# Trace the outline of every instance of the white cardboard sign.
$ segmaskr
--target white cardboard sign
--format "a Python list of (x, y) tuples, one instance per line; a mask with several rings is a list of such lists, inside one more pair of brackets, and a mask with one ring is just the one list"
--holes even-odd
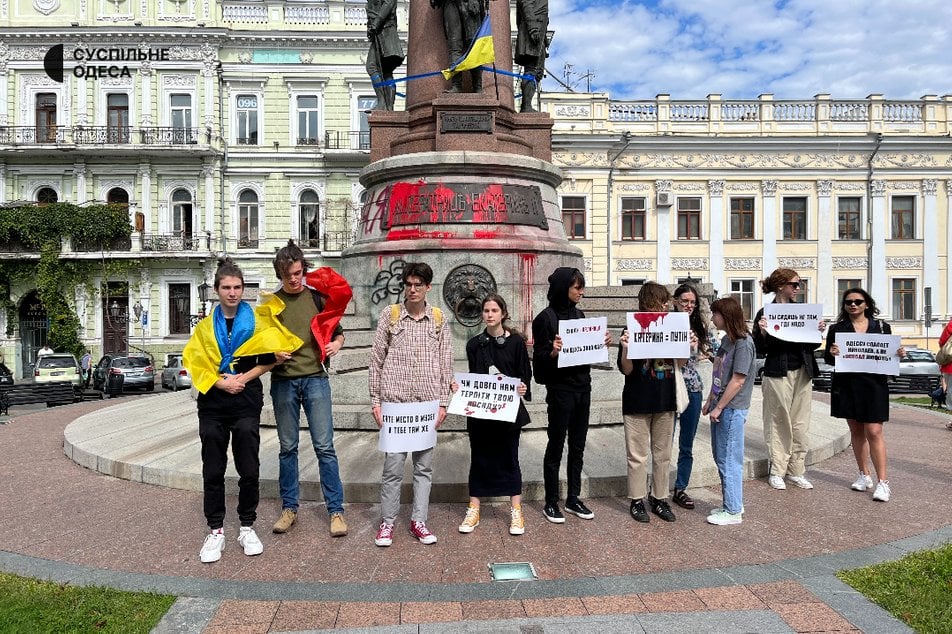
[(382, 402), (381, 409), (383, 424), (379, 432), (378, 450), (390, 453), (398, 453), (424, 450), (436, 446), (436, 424), (440, 401), (436, 401), (401, 403)]
[(604, 340), (607, 332), (607, 317), (602, 317), (570, 320), (559, 320), (559, 334), (562, 340), (562, 348), (558, 356), (558, 368), (590, 364), (607, 363), (609, 359), (609, 352)]
[(643, 359), (664, 358), (685, 359), (690, 357), (690, 331), (689, 314), (684, 312), (633, 312), (627, 314), (628, 336), (628, 359)]
[(459, 388), (453, 395), (447, 410), (448, 413), (484, 419), (514, 422), (517, 418), (521, 399), (517, 390), (522, 380), (500, 374), (496, 375), (465, 373), (455, 373), (454, 380), (459, 384)]
[(839, 349), (839, 354), (834, 357), (835, 363), (835, 371), (845, 373), (861, 372), (874, 374), (899, 375), (900, 361), (896, 353), (901, 344), (901, 337), (897, 335), (858, 333), (848, 333), (836, 332), (835, 337), (835, 342)]
[(763, 314), (767, 322), (767, 333), (779, 339), (790, 342), (809, 343), (822, 343), (822, 334), (819, 330), (819, 323), (822, 319), (823, 306), (820, 304), (782, 303), (773, 303), (765, 305)]

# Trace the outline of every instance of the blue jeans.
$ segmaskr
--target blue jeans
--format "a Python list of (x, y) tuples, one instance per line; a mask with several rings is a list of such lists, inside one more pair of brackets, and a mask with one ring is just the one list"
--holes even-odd
[(298, 445), (300, 434), (300, 411), (303, 406), (307, 420), (312, 443), (318, 462), (321, 486), (328, 513), (343, 512), (343, 487), (339, 473), (338, 461), (333, 442), (333, 423), (330, 385), (327, 376), (312, 376), (283, 380), (272, 379), (270, 388), (280, 447), (279, 456), (279, 487), (284, 509), (297, 510), (299, 505)]
[(726, 511), (733, 514), (740, 513), (743, 506), (743, 492), (744, 430), (748, 409), (728, 409), (723, 410), (719, 422), (711, 422), (711, 438), (713, 455), (722, 483), (723, 505)]
[(674, 488), (679, 491), (687, 488), (693, 468), (693, 446), (697, 430), (702, 404), (702, 393), (689, 391), (689, 403), (687, 408), (680, 414), (676, 416), (675, 424), (679, 429), (678, 439), (679, 449), (677, 461), (677, 474)]

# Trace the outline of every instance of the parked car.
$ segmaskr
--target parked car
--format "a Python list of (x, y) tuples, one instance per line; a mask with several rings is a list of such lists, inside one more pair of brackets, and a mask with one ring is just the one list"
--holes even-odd
[(163, 389), (170, 389), (174, 391), (192, 387), (192, 381), (190, 373), (183, 365), (181, 355), (170, 355), (167, 363), (161, 374), (161, 384)]
[(0, 386), (10, 386), (14, 385), (14, 380), (12, 372), (9, 369), (4, 363), (0, 362)]
[(906, 355), (900, 359), (900, 376), (890, 378), (889, 388), (891, 392), (907, 392), (928, 394), (941, 384), (941, 372), (934, 355), (930, 350), (908, 346), (905, 350)]
[(831, 391), (832, 374), (834, 370), (834, 366), (827, 364), (824, 358), (825, 347), (822, 346), (814, 351), (814, 356), (817, 362), (819, 370), (819, 374), (813, 379), (813, 389), (823, 391)]
[(82, 391), (82, 379), (80, 366), (75, 356), (69, 353), (53, 353), (40, 356), (37, 360), (34, 369), (34, 383), (45, 383), (67, 381), (72, 383), (77, 391)]
[(148, 391), (154, 390), (155, 378), (153, 362), (149, 357), (113, 354), (102, 356), (93, 371), (93, 386), (95, 390), (104, 390), (109, 374), (123, 374), (123, 389), (136, 388)]

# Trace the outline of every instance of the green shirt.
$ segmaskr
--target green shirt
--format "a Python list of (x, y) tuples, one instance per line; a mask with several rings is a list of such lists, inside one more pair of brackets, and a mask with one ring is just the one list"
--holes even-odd
[(306, 288), (299, 294), (288, 294), (282, 289), (275, 293), (287, 306), (277, 318), (293, 333), (302, 339), (305, 343), (297, 351), (293, 352), (291, 359), (282, 364), (276, 366), (272, 371), (273, 378), (280, 379), (290, 379), (311, 376), (322, 376), (326, 373), (320, 362), (318, 346), (310, 327), (313, 317), (319, 312), (310, 289)]

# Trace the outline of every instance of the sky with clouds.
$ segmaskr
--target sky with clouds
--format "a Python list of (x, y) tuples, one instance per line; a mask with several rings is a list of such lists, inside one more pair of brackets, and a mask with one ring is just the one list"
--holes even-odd
[[(672, 99), (701, 99), (714, 92), (726, 99), (752, 99), (763, 93), (773, 93), (777, 99), (801, 99), (825, 92), (838, 99), (863, 98), (876, 92), (890, 99), (917, 99), (926, 94), (952, 95), (952, 2), (948, 0), (652, 0), (549, 0), (550, 28), (556, 32), (546, 67), (550, 74), (564, 80), (564, 64), (574, 65), (567, 82), (580, 92), (587, 89), (586, 73), (592, 71), (591, 90), (610, 93), (613, 100), (651, 99), (660, 93), (670, 94)], [(555, 81), (547, 80), (545, 90), (560, 90)]]

